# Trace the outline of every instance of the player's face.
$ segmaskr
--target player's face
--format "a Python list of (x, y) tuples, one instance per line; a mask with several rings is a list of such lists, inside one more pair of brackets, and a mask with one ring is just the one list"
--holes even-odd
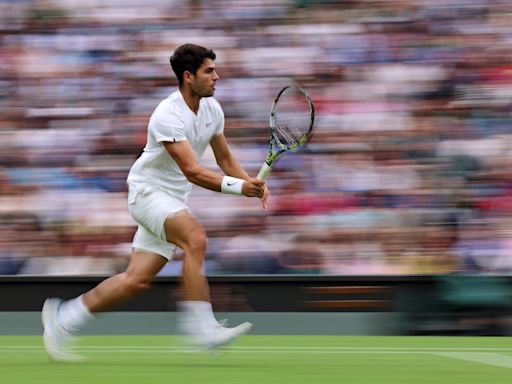
[(213, 96), (215, 90), (216, 82), (219, 78), (216, 69), (214, 61), (210, 59), (205, 59), (202, 65), (197, 71), (195, 75), (192, 75), (192, 80), (191, 85), (192, 91), (201, 97), (208, 97)]

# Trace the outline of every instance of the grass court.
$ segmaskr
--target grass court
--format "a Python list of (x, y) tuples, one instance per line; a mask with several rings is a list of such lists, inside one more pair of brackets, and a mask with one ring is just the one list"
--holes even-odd
[(512, 375), (512, 337), (433, 337), (385, 336), (248, 336), (218, 354), (184, 351), (177, 336), (86, 336), (81, 339), (77, 349), (87, 357), (87, 363), (57, 363), (49, 361), (43, 349), (41, 336), (0, 336), (0, 384), (79, 384), (83, 383), (134, 384), (153, 384), (166, 383), (195, 384), (292, 383), (296, 384), (345, 383), (355, 384), (359, 383), (456, 384), (510, 383)]

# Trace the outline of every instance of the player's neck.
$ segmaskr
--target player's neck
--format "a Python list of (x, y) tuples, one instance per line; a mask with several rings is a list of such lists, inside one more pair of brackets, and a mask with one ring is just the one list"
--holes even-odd
[(180, 91), (186, 103), (190, 109), (194, 114), (198, 113), (201, 97), (194, 93), (189, 89), (185, 88), (181, 88)]

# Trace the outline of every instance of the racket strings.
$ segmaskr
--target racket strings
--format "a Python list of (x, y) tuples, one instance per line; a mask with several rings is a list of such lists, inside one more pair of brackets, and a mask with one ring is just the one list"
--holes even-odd
[(284, 92), (277, 101), (272, 115), (273, 119), (272, 123), (278, 140), (284, 145), (291, 146), (298, 144), (310, 131), (312, 123), (312, 109), (309, 101), (305, 95), (298, 89), (290, 88), (288, 92)]

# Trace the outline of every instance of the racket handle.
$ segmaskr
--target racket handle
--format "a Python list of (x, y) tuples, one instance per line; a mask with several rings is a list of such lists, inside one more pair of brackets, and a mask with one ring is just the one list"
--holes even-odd
[(266, 180), (271, 170), (271, 166), (270, 166), (265, 162), (264, 162), (257, 176), (257, 178), (262, 180)]

